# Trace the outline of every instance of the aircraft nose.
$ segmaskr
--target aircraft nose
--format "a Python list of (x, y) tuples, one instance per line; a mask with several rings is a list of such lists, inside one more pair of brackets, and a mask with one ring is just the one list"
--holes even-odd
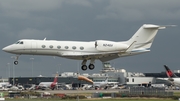
[(11, 48), (11, 46), (7, 46), (2, 49), (2, 50), (6, 52), (10, 52)]

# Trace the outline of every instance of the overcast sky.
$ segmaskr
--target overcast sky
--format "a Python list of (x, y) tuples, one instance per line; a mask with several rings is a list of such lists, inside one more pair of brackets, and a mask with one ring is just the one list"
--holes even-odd
[[(0, 0), (0, 43), (1, 49), (4, 47), (13, 43), (20, 39), (42, 39), (46, 38), (52, 40), (61, 40), (84, 41), (94, 41), (100, 39), (115, 41), (123, 41), (127, 40), (144, 24), (173, 25), (177, 25), (177, 27), (169, 27), (166, 29), (159, 31), (151, 48), (151, 52), (139, 55), (128, 57), (119, 58), (114, 60), (110, 61), (113, 66), (118, 69), (125, 69), (130, 72), (154, 72), (156, 73), (164, 71), (163, 65), (165, 64), (169, 66), (172, 70), (180, 69), (180, 56), (179, 52), (180, 47), (179, 42), (180, 44), (180, 0), (111, 0)], [(32, 76), (32, 60), (29, 58), (34, 58), (33, 65), (33, 76), (37, 76), (41, 74), (45, 76), (51, 76), (58, 71), (63, 72), (76, 72), (79, 70), (80, 73), (98, 73), (102, 68), (102, 63), (98, 60), (95, 61), (96, 68), (92, 71), (93, 70), (82, 71), (80, 67), (81, 61), (49, 56), (40, 56), (22, 55), (19, 59), (19, 64), (15, 68), (15, 76)], [(11, 59), (12, 54), (6, 53), (0, 50), (0, 74), (3, 78), (7, 78), (10, 71), (10, 76), (12, 76), (13, 66), (13, 59)], [(10, 63), (10, 65), (6, 64)]]

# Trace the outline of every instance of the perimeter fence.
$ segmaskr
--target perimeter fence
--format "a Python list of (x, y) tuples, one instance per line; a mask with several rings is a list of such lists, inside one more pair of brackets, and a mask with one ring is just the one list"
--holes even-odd
[(163, 87), (141, 87), (137, 86), (139, 87), (130, 87), (130, 88), (126, 90), (122, 89), (124, 90), (119, 90), (119, 93), (99, 93), (101, 92), (97, 93), (94, 93), (93, 92), (92, 97), (109, 97), (113, 98), (118, 97), (161, 97), (165, 98), (168, 97), (173, 96), (173, 92), (171, 92), (165, 91), (165, 88)]

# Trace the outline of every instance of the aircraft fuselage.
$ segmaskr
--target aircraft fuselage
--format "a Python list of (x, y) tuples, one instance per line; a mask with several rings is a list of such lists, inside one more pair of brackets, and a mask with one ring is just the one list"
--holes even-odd
[[(2, 49), (4, 50), (4, 51), (15, 54), (19, 55), (23, 54), (32, 55), (46, 55), (55, 56), (64, 57), (68, 58), (73, 59), (73, 58), (82, 60), (83, 59), (95, 58), (95, 59), (101, 56), (101, 54), (115, 53), (119, 52), (119, 53), (124, 50), (128, 48), (128, 45), (122, 43), (121, 50), (107, 51), (98, 51), (98, 50), (95, 46), (95, 41), (86, 42), (70, 41), (65, 41), (47, 40), (31, 40), (23, 39), (25, 40), (20, 40), (14, 44), (8, 46)], [(106, 48), (108, 47), (113, 48), (113, 44), (109, 44), (107, 43), (102, 45), (104, 45), (105, 46), (101, 46)], [(93, 55), (95, 56), (92, 56)]]

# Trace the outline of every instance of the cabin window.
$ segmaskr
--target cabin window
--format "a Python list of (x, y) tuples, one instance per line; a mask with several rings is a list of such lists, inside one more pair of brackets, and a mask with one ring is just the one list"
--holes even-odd
[(70, 47), (66, 46), (65, 45), (65, 49), (68, 49)]
[(80, 49), (83, 50), (85, 48), (81, 46)]
[(57, 46), (58, 49), (62, 48), (60, 47), (62, 46)]
[(47, 46), (43, 45), (42, 44), (42, 48), (45, 48)]
[(129, 82), (129, 78), (128, 79), (127, 77), (126, 82)]
[(49, 48), (53, 48), (52, 44), (51, 46), (50, 44)]
[(73, 46), (72, 49), (76, 49), (76, 46)]
[(134, 78), (132, 78), (132, 82), (134, 82)]

